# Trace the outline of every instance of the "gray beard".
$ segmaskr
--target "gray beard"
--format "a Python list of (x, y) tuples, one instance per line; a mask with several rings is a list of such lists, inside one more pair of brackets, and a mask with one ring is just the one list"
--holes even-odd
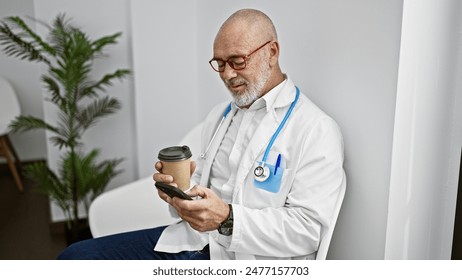
[(256, 100), (261, 97), (263, 88), (270, 76), (270, 72), (269, 67), (267, 64), (266, 67), (263, 64), (260, 70), (262, 74), (262, 75), (258, 81), (254, 84), (250, 85), (250, 87), (245, 91), (241, 94), (235, 94), (234, 92), (230, 91), (233, 97), (235, 104), (240, 107), (245, 107), (251, 105)]
[(234, 100), (235, 104), (240, 107), (243, 107), (251, 105), (252, 103), (260, 97), (261, 87), (262, 89), (261, 81), (260, 81), (256, 84), (255, 84), (248, 89), (240, 95), (232, 93)]

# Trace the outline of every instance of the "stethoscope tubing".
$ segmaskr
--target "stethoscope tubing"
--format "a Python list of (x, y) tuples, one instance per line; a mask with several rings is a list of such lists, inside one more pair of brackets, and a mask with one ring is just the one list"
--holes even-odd
[(284, 118), (271, 138), (269, 143), (265, 151), (264, 155), (262, 159), (262, 163), (264, 164), (265, 163), (268, 156), (270, 149), (271, 151), (272, 146), (278, 135), (284, 126), (292, 112), (294, 107), (298, 100), (300, 93), (300, 92), (297, 86), (296, 87), (296, 94), (295, 98), (287, 112)]
[(201, 158), (205, 158), (205, 157), (209, 150), (211, 145), (213, 142), (219, 130), (223, 123), (230, 111), (231, 111), (232, 107), (231, 103), (230, 103), (225, 110), (219, 124), (218, 124), (217, 128), (214, 133), (205, 150), (203, 154), (202, 152), (200, 155)]

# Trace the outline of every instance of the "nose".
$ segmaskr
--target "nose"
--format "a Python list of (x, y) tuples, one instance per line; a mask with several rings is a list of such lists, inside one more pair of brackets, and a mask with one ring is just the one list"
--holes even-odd
[(221, 74), (220, 75), (223, 80), (228, 80), (236, 77), (237, 75), (236, 70), (235, 70), (230, 66), (228, 62), (226, 64), (225, 62), (224, 71), (219, 73)]

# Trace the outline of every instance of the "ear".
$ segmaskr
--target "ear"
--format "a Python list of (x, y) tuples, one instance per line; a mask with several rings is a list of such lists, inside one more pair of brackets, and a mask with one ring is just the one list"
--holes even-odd
[(270, 65), (273, 66), (277, 65), (278, 63), (279, 56), (280, 50), (278, 41), (274, 41), (270, 43)]

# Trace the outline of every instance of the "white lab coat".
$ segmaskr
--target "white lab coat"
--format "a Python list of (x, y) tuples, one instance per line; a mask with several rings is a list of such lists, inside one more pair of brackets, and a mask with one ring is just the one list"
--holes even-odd
[[(290, 117), (271, 148), (270, 158), (278, 154), (282, 155), (283, 174), (279, 191), (275, 193), (254, 187), (253, 169), (262, 158), (268, 143), (295, 97), (296, 88), (289, 78), (278, 94), (272, 108), (266, 114), (249, 142), (236, 174), (236, 182), (232, 198), (234, 221), (233, 234), (229, 237), (220, 235), (216, 230), (210, 232), (200, 233), (191, 228), (188, 223), (183, 221), (166, 228), (155, 247), (156, 251), (177, 252), (188, 250), (199, 250), (209, 243), (211, 259), (314, 259), (319, 243), (320, 238), (328, 229), (333, 218), (333, 210), (341, 190), (347, 185), (343, 168), (343, 141), (340, 130), (335, 122), (302, 94), (294, 108)], [(226, 118), (208, 152), (206, 159), (198, 159), (197, 168), (192, 180), (198, 182), (203, 186), (209, 186), (209, 176), (214, 157), (234, 114), (231, 112)], [(228, 102), (215, 107), (206, 118), (202, 135), (201, 152), (205, 150), (222, 117)]]

